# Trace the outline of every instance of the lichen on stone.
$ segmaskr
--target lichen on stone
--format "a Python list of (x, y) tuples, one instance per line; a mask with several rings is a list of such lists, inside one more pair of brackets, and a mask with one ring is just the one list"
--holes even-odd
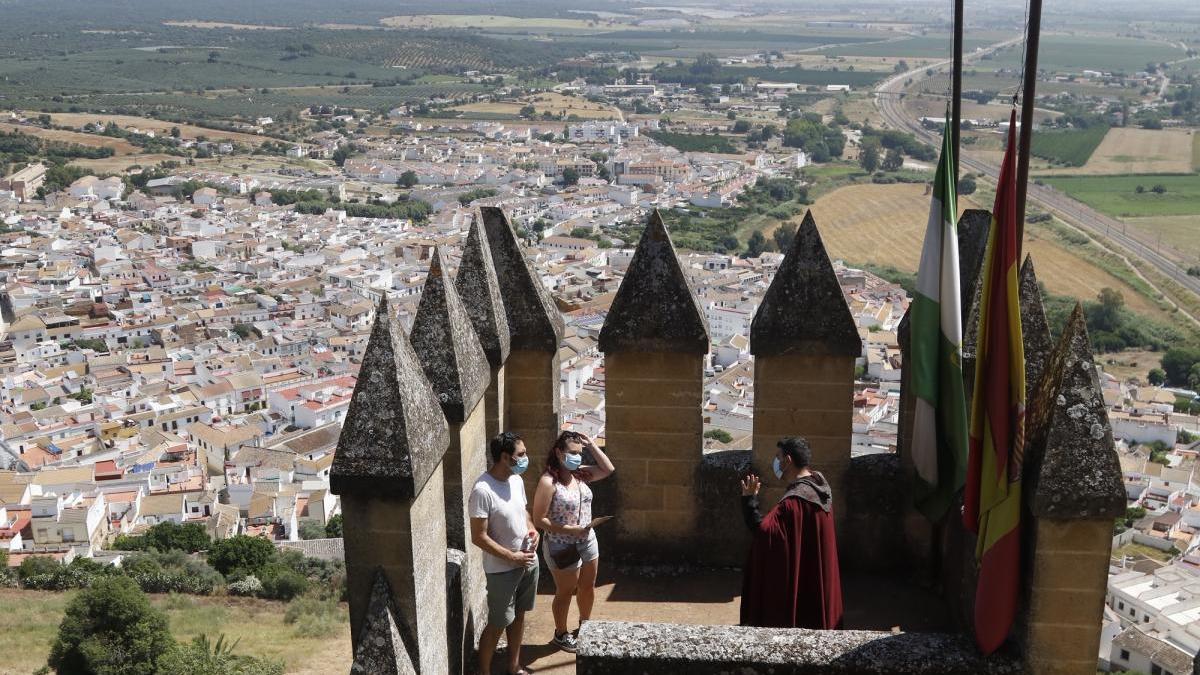
[(354, 658), (350, 675), (417, 675), (401, 632), (401, 625), (398, 620), (391, 594), (390, 586), (382, 569), (377, 569), (360, 638), (354, 649)]
[(510, 332), (512, 349), (556, 352), (564, 330), (562, 317), (536, 271), (527, 259), (506, 214), (498, 207), (481, 207), (480, 211), (504, 304)]
[(681, 265), (660, 213), (656, 210), (651, 214), (600, 332), (599, 347), (606, 354), (621, 352), (666, 352), (703, 354), (708, 351), (709, 341), (707, 324), (690, 280)]
[(473, 219), (463, 250), (460, 264), (455, 281), (455, 286), (492, 368), (497, 368), (504, 364), (511, 347), (510, 329), (495, 267), (481, 216)]
[(798, 228), (792, 244), (760, 304), (751, 326), (750, 351), (756, 356), (771, 356), (791, 353), (818, 356), (859, 356), (862, 352), (862, 344), (857, 327), (810, 210)]
[(427, 278), (418, 306), (410, 336), (410, 341), (428, 380), (438, 398), (447, 421), (453, 424), (460, 424), (483, 396), (491, 379), (489, 364), (474, 329), (470, 318), (454, 287), (445, 276), (445, 262), (440, 248), (435, 246)]

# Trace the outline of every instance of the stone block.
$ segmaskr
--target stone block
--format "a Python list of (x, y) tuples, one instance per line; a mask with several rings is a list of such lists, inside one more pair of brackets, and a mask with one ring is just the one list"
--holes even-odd
[(662, 352), (618, 352), (606, 356), (605, 365), (607, 374), (611, 377), (611, 373), (615, 369), (620, 379), (633, 381), (702, 382), (703, 372), (703, 360), (694, 354)]
[[(684, 407), (659, 405), (651, 407), (650, 402), (640, 407), (623, 406), (606, 409), (606, 426), (617, 431), (634, 430), (644, 433), (692, 433), (698, 438), (703, 434), (703, 426), (699, 401), (697, 396), (696, 405)], [(696, 448), (701, 447), (702, 442), (698, 442)]]
[(627, 485), (623, 480), (619, 490), (622, 510), (629, 509), (644, 511), (656, 511), (664, 508), (664, 488), (656, 485)]
[(801, 385), (827, 384), (844, 386), (848, 384), (852, 389), (855, 357), (845, 356), (810, 356), (798, 354), (785, 354), (770, 356), (756, 357), (755, 366), (755, 387), (760, 380), (772, 384), (779, 383)]
[(699, 458), (691, 461), (679, 460), (653, 460), (648, 462), (648, 481), (650, 485), (667, 486), (692, 486), (694, 477), (694, 471)]

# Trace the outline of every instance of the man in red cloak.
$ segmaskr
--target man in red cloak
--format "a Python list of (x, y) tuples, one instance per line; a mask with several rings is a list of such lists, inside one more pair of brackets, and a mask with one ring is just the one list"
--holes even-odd
[(784, 497), (763, 517), (758, 508), (759, 478), (752, 474), (742, 480), (743, 512), (747, 525), (753, 533), (753, 542), (744, 571), (740, 623), (747, 626), (828, 629), (841, 629), (843, 614), (839, 567), (830, 486), (821, 474), (810, 469), (811, 450), (805, 438), (793, 437), (779, 440), (773, 466), (774, 474), (788, 485)]

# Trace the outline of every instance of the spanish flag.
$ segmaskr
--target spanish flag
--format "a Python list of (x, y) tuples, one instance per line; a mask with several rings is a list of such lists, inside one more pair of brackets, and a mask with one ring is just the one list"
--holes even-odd
[(978, 535), (976, 553), (979, 569), (975, 608), (975, 631), (977, 644), (985, 655), (994, 652), (1006, 640), (1017, 609), (1020, 557), (1021, 478), (1024, 443), (1025, 388), (1023, 343), (1018, 298), (1019, 241), (1016, 196), (1016, 111), (1012, 111), (1008, 141), (998, 181), (981, 290), (980, 320), (976, 351), (976, 369), (971, 408), (968, 469), (965, 491), (964, 525)]

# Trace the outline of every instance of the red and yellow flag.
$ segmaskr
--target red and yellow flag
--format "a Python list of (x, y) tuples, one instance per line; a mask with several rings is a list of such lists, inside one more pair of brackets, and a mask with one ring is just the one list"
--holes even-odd
[(1018, 292), (1018, 276), (1020, 248), (1016, 196), (1016, 114), (1013, 110), (1007, 144), (999, 178), (982, 281), (974, 387), (971, 408), (968, 471), (965, 490), (964, 525), (978, 535), (976, 555), (980, 566), (975, 607), (975, 629), (977, 644), (986, 655), (996, 650), (1006, 640), (1017, 609), (1020, 559), (1021, 476), (1024, 444), (1025, 370)]

